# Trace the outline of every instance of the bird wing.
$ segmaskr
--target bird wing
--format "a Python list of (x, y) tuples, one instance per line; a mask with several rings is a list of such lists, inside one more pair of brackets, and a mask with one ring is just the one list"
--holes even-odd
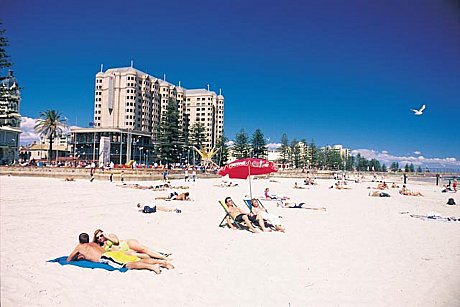
[(424, 104), (419, 111), (420, 112), (422, 112), (426, 107)]
[(416, 113), (418, 112), (418, 110), (410, 109), (412, 111)]

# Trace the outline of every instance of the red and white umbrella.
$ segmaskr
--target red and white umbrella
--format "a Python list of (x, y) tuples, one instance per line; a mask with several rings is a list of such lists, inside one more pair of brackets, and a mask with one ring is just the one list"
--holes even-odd
[(229, 175), (229, 178), (246, 179), (249, 177), (250, 196), (252, 199), (251, 175), (259, 175), (268, 174), (273, 172), (277, 172), (277, 169), (273, 162), (264, 159), (252, 158), (246, 158), (244, 159), (236, 160), (230, 163), (219, 169), (218, 175), (223, 176)]

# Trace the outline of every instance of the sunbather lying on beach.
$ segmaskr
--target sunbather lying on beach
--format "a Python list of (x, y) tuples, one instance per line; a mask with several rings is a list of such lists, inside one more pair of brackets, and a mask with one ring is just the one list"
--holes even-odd
[(422, 192), (415, 191), (417, 192), (413, 192), (408, 189), (407, 189), (405, 185), (404, 184), (402, 188), (399, 192), (400, 194), (410, 196), (424, 196), (420, 193)]
[[(264, 220), (273, 225), (277, 231), (285, 232), (285, 228), (282, 226), (281, 221), (279, 217), (269, 213), (266, 209), (261, 206), (260, 205), (258, 200), (256, 199), (252, 199), (251, 202), (252, 207), (251, 211), (256, 217), (257, 221)], [(268, 231), (264, 223), (261, 224), (259, 223), (263, 231)]]
[[(106, 250), (96, 243), (92, 242), (88, 243), (79, 243), (70, 254), (67, 258), (67, 261), (78, 260), (82, 260), (84, 259), (89, 261), (108, 264), (116, 268), (120, 268), (125, 267), (129, 269), (144, 269), (153, 271), (158, 274), (162, 273), (160, 266), (169, 269), (175, 268), (172, 264), (165, 260), (160, 260), (149, 258), (141, 258), (127, 254), (121, 251), (114, 251), (106, 252)], [(89, 234), (82, 233), (79, 237), (81, 242), (81, 237), (85, 235), (89, 238)]]
[(270, 191), (268, 187), (264, 190), (264, 198), (267, 200), (281, 200), (279, 199), (285, 200), (290, 198), (285, 196), (279, 195), (277, 196), (276, 194), (270, 193)]
[(169, 196), (163, 197), (155, 197), (155, 199), (173, 200), (186, 201), (191, 201), (190, 197), (189, 196), (189, 192), (187, 192), (179, 194), (176, 192), (171, 192)]
[(66, 177), (65, 180), (66, 181), (74, 182), (76, 180), (72, 177)]
[(297, 184), (297, 183), (296, 181), (293, 188), (296, 189), (307, 189), (304, 187), (302, 187)]
[(181, 210), (176, 208), (174, 209), (166, 207), (153, 204), (147, 204), (141, 205), (139, 202), (136, 207), (140, 209), (139, 211), (145, 213), (154, 213), (158, 211), (168, 212), (172, 212), (181, 213)]
[(157, 252), (143, 245), (134, 239), (123, 240), (119, 240), (117, 236), (113, 233), (107, 234), (100, 229), (97, 229), (94, 233), (93, 242), (98, 244), (102, 247), (107, 251), (122, 251), (130, 255), (136, 256), (140, 258), (152, 258), (165, 260), (170, 255)]
[(283, 208), (291, 208), (302, 209), (317, 210), (326, 211), (326, 208), (324, 207), (306, 207), (304, 202), (297, 203), (293, 202), (289, 203), (281, 200), (277, 202), (277, 206)]
[(316, 184), (313, 179), (312, 179), (308, 177), (304, 180), (304, 184), (307, 185), (314, 185)]
[(369, 196), (378, 197), (390, 197), (390, 194), (387, 193), (382, 191), (371, 191), (370, 193), (369, 191)]
[(344, 183), (345, 184), (342, 184), (338, 182), (336, 182), (335, 185), (330, 187), (331, 188), (333, 188), (336, 187), (334, 188), (340, 190), (345, 189), (349, 190), (352, 188), (348, 186)]
[[(244, 212), (239, 208), (235, 205), (231, 197), (226, 197), (225, 200), (225, 204), (227, 205), (230, 216), (237, 222), (245, 222), (250, 231), (256, 233), (260, 232), (260, 230), (256, 228), (252, 225), (252, 222), (256, 222), (257, 221), (257, 217)], [(236, 228), (233, 224), (228, 216), (226, 218), (227, 223), (231, 229), (236, 229)], [(265, 227), (263, 219), (259, 216), (260, 222), (259, 224), (263, 224)]]

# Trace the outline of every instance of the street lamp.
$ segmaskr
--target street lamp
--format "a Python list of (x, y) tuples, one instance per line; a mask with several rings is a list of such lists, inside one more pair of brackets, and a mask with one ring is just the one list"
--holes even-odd
[(142, 152), (144, 148), (143, 147), (139, 147), (140, 155), (140, 163), (142, 166)]

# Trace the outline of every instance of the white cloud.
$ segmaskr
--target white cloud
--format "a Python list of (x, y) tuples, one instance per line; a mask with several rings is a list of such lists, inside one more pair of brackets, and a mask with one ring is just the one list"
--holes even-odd
[(36, 120), (32, 118), (26, 117), (22, 117), (20, 127), (22, 132), (20, 136), (20, 143), (23, 145), (30, 144), (37, 140), (37, 143), (40, 139), (39, 135), (35, 132), (34, 128)]
[(419, 155), (421, 155), (421, 152), (419, 151), (415, 151), (414, 154)]
[[(360, 152), (361, 156), (367, 159), (375, 159), (380, 161), (388, 166), (393, 162), (399, 162), (400, 167), (406, 164), (414, 164), (415, 166), (419, 166), (433, 168), (460, 168), (460, 161), (457, 161), (456, 158), (451, 157), (441, 158), (428, 158), (420, 155), (416, 157), (412, 156), (398, 156), (390, 154), (388, 151), (378, 151), (367, 149), (357, 149), (351, 151), (351, 154), (355, 156)], [(421, 152), (414, 152), (419, 155)]]

